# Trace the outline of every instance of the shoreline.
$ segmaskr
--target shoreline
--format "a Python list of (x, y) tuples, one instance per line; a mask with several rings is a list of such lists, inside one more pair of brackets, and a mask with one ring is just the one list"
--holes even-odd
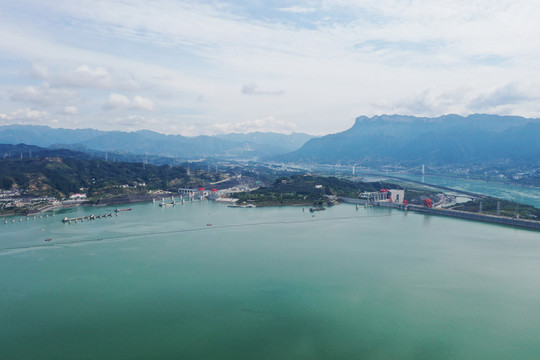
[(123, 195), (112, 198), (104, 199), (105, 200), (98, 199), (97, 201), (89, 200), (66, 200), (57, 205), (48, 205), (40, 209), (31, 209), (26, 213), (18, 213), (14, 212), (4, 213), (0, 213), (0, 218), (5, 217), (15, 217), (19, 216), (24, 217), (37, 215), (52, 211), (55, 209), (65, 209), (81, 206), (97, 206), (95, 207), (105, 206), (127, 204), (142, 203), (173, 196), (178, 197), (180, 193), (160, 193), (158, 194), (133, 194)]
[[(509, 180), (503, 180), (465, 177), (461, 176), (448, 174), (431, 173), (429, 174), (425, 174), (425, 176), (442, 177), (440, 178), (454, 179), (462, 181), (467, 181), (480, 182), (491, 183), (499, 185), (520, 186), (540, 190), (540, 186), (520, 183)], [(387, 173), (381, 172), (357, 172), (356, 174), (368, 175), (373, 176), (391, 177), (405, 180), (416, 181), (405, 178), (399, 176), (401, 175), (411, 175), (422, 176), (422, 173), (396, 172), (391, 172)]]
[[(405, 211), (412, 211), (428, 215), (432, 215), (456, 218), (466, 220), (516, 227), (523, 229), (540, 231), (540, 221), (513, 218), (509, 217), (485, 214), (476, 213), (457, 210), (436, 208), (426, 208), (422, 206), (414, 205), (406, 205), (394, 203), (375, 202), (373, 206), (389, 208)], [(340, 198), (344, 203), (355, 204), (361, 204), (365, 205), (369, 203), (360, 199)]]
[[(412, 211), (423, 214), (457, 218), (459, 219), (515, 227), (523, 229), (540, 231), (540, 221), (513, 218), (486, 214), (482, 214), (457, 210), (433, 208), (426, 208), (416, 205), (406, 205), (394, 203), (384, 203), (378, 202), (370, 205), (374, 206), (390, 208), (405, 211)], [(79, 206), (93, 206), (97, 207), (102, 206), (129, 204), (149, 202), (164, 197), (161, 195), (147, 196), (142, 200), (140, 196), (127, 198), (123, 197), (113, 199), (116, 201), (103, 201), (103, 203), (95, 203), (91, 201), (85, 201), (74, 203), (64, 204), (45, 207), (37, 212), (25, 214), (0, 214), (0, 217), (15, 217), (19, 216), (24, 217), (39, 215), (53, 210), (57, 208), (69, 208)], [(258, 207), (295, 207), (314, 206), (313, 204), (254, 204)], [(338, 197), (339, 201), (337, 205), (341, 203), (369, 205), (365, 200), (342, 197)], [(170, 193), (169, 196), (175, 196)]]
[[(406, 206), (402, 204), (377, 202), (371, 205), (382, 207), (387, 207), (405, 211), (409, 210), (428, 215), (434, 215), (443, 216), (494, 224), (517, 227), (524, 229), (540, 231), (540, 221), (513, 218), (509, 217), (484, 214), (449, 209), (427, 208), (411, 204)], [(39, 215), (48, 212), (54, 212), (54, 209), (61, 209), (79, 206), (93, 206), (97, 207), (104, 206), (141, 203), (153, 201), (169, 197), (181, 197), (181, 193), (163, 192), (152, 194), (130, 194), (122, 195), (105, 199), (91, 200), (69, 200), (53, 205), (48, 205), (38, 210), (32, 209), (25, 214), (17, 214), (16, 212), (0, 214), (0, 218), (9, 217), (25, 217)], [(260, 204), (252, 204), (258, 207), (281, 207), (285, 206), (296, 207), (314, 206), (313, 204), (299, 203), (284, 204), (282, 203), (262, 203)], [(342, 197), (338, 197), (338, 203), (360, 204), (365, 205), (369, 203), (361, 199)], [(466, 193), (466, 192), (458, 190), (456, 192)]]

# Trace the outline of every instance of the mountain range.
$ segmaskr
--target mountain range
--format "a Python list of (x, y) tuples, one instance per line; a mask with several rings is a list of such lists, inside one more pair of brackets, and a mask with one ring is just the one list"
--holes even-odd
[(386, 115), (369, 117), (359, 116), (352, 127), (345, 131), (309, 140), (299, 149), (288, 154), (271, 157), (273, 160), (290, 162), (345, 163), (355, 163), (377, 165), (388, 163), (414, 166), (420, 164), (437, 166), (454, 165), (479, 165), (502, 164), (540, 166), (540, 119), (530, 119), (522, 117), (476, 114), (465, 117), (452, 114), (434, 118), (394, 115)]
[(23, 125), (12, 125), (0, 126), (0, 144), (25, 144), (57, 149), (65, 149), (88, 154), (103, 159), (109, 154), (109, 160), (133, 162), (146, 161), (157, 164), (174, 163), (202, 158), (235, 159), (259, 159), (283, 162), (344, 163), (372, 166), (391, 164), (413, 167), (422, 164), (429, 166), (485, 166), (500, 165), (536, 168), (540, 167), (540, 120), (514, 116), (475, 114), (466, 117), (452, 114), (433, 118), (397, 115), (359, 116), (352, 127), (345, 131), (317, 138), (303, 133), (282, 134), (256, 132), (245, 134), (232, 134), (213, 136), (186, 137), (179, 135), (166, 135), (146, 130), (133, 132), (107, 131), (88, 129), (56, 129), (45, 126)]
[(7, 144), (25, 144), (46, 147), (70, 149), (75, 151), (90, 152), (94, 151), (141, 155), (149, 154), (165, 157), (173, 157), (185, 160), (208, 157), (253, 158), (291, 152), (297, 149), (313, 136), (301, 133), (284, 134), (255, 132), (247, 134), (231, 134), (215, 136), (208, 136), (186, 137), (179, 135), (167, 135), (147, 130), (133, 132), (113, 131), (103, 131), (91, 129), (66, 129), (32, 125), (8, 125), (0, 127), (0, 143)]
[(114, 152), (106, 152), (89, 149), (83, 146), (71, 145), (62, 146), (60, 145), (55, 145), (45, 148), (34, 145), (29, 145), (21, 143), (16, 145), (8, 144), (0, 144), (0, 157), (6, 159), (15, 159), (20, 158), (24, 159), (40, 157), (50, 157), (71, 158), (81, 160), (110, 160), (115, 162), (139, 163), (144, 162), (156, 165), (180, 165), (185, 162), (179, 159), (155, 155), (138, 154)]

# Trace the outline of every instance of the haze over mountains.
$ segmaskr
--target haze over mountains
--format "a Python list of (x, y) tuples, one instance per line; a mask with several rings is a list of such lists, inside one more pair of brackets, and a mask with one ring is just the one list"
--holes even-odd
[(476, 114), (465, 117), (457, 115), (447, 115), (435, 118), (393, 115), (374, 116), (370, 118), (363, 116), (358, 117), (354, 125), (346, 131), (312, 139), (299, 149), (289, 154), (273, 157), (277, 161), (310, 162), (376, 164), (392, 163), (406, 165), (428, 164), (437, 166), (454, 165), (473, 165), (504, 164), (540, 166), (540, 119), (529, 119), (521, 117)]
[(231, 134), (216, 136), (208, 136), (186, 137), (179, 135), (166, 135), (151, 131), (145, 130), (134, 132), (110, 131), (104, 131), (89, 129), (54, 129), (46, 126), (24, 125), (9, 125), (0, 127), (0, 143), (7, 144), (25, 144), (43, 147), (65, 148), (77, 151), (88, 152), (98, 151), (103, 152), (114, 152), (126, 154), (153, 155), (191, 159), (207, 157), (257, 158), (258, 157), (286, 153), (296, 150), (313, 136), (300, 133), (284, 134), (268, 133)]
[(529, 119), (522, 117), (475, 114), (465, 117), (452, 114), (434, 118), (394, 115), (384, 115), (371, 117), (359, 116), (352, 127), (346, 131), (317, 138), (307, 134), (295, 133), (289, 135), (272, 133), (229, 134), (225, 135), (188, 137), (177, 135), (166, 135), (146, 130), (134, 132), (106, 131), (87, 129), (70, 130), (28, 125), (9, 125), (0, 127), (0, 143), (37, 145), (42, 147), (63, 148), (89, 153), (102, 158), (104, 152), (114, 152), (124, 154), (126, 160), (142, 161), (141, 155), (154, 157), (155, 163), (164, 163), (164, 158), (173, 157), (184, 160), (208, 157), (223, 157), (231, 159), (259, 159), (292, 162), (340, 163), (353, 163), (369, 165), (396, 164), (415, 166), (421, 164), (436, 166), (469, 165), (486, 166), (496, 164), (523, 166), (540, 166), (540, 119)]

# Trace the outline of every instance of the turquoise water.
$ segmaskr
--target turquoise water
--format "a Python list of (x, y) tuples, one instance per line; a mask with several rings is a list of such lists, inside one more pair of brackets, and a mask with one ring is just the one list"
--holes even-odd
[(515, 184), (509, 184), (493, 182), (489, 182), (480, 180), (468, 180), (449, 177), (430, 175), (425, 176), (410, 174), (403, 174), (399, 173), (394, 175), (396, 176), (435, 185), (443, 186), (465, 191), (491, 196), (534, 206), (540, 209), (540, 188), (536, 187), (522, 186)]
[[(60, 218), (110, 212), (113, 208), (76, 208), (63, 211), (55, 217), (0, 225), (0, 347), (3, 359), (481, 359), (540, 359), (540, 237), (538, 232), (379, 208), (357, 209), (348, 205), (338, 205), (314, 216), (298, 207), (237, 209), (205, 201), (164, 208), (149, 204), (130, 205), (134, 210), (115, 217), (70, 225), (61, 223)], [(45, 244), (44, 238), (51, 237), (55, 244)]]

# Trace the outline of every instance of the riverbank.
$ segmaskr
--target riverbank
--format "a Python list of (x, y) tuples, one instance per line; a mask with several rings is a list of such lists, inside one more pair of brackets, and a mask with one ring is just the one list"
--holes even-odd
[(13, 210), (0, 212), (0, 218), (4, 217), (17, 216), (32, 216), (42, 214), (55, 209), (55, 208), (59, 208), (70, 207), (60, 204), (40, 204), (33, 207), (23, 209), (17, 208)]
[[(497, 182), (490, 182), (482, 180), (470, 180), (459, 178), (444, 177), (436, 175), (430, 175), (394, 174), (398, 177), (401, 177), (404, 182), (410, 180), (421, 186), (423, 184), (435, 187), (445, 187), (456, 190), (460, 192), (464, 191), (475, 194), (503, 199), (533, 206), (540, 209), (540, 188), (532, 187), (523, 185), (509, 184)], [(393, 176), (392, 173), (387, 175)]]
[(53, 204), (38, 204), (34, 207), (25, 208), (24, 211), (12, 211), (0, 213), (0, 217), (21, 216), (30, 216), (42, 214), (60, 208), (70, 208), (78, 206), (103, 206), (127, 204), (150, 202), (156, 200), (161, 200), (162, 198), (175, 197), (180, 197), (179, 193), (161, 191), (159, 192), (144, 194), (127, 194), (113, 197), (96, 199), (82, 200), (67, 200)]
[(452, 217), (469, 220), (506, 225), (540, 231), (540, 222), (531, 220), (519, 219), (507, 217), (468, 212), (456, 210), (433, 208), (427, 208), (419, 206), (414, 206), (410, 205), (407, 210), (410, 210), (426, 214)]
[[(540, 221), (519, 219), (501, 216), (468, 212), (457, 210), (434, 208), (430, 208), (414, 205), (406, 205), (394, 203), (382, 202), (374, 202), (374, 206), (391, 208), (406, 211), (413, 211), (425, 214), (458, 218), (468, 220), (516, 227), (540, 231)], [(360, 199), (346, 198), (338, 198), (345, 203), (365, 205), (371, 204), (369, 202)]]

